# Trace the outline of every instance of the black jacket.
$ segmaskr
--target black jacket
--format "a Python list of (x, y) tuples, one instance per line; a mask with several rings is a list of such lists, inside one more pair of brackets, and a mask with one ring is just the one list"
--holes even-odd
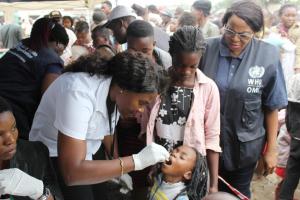
[[(10, 162), (10, 168), (17, 168), (38, 179), (43, 181), (44, 185), (50, 190), (52, 195), (54, 196), (56, 200), (61, 200), (63, 199), (58, 185), (55, 173), (52, 166), (52, 163), (49, 157), (49, 152), (47, 147), (40, 142), (31, 142), (19, 139), (17, 145), (17, 151), (15, 155)], [(18, 197), (14, 196), (14, 200), (28, 200), (31, 198), (25, 197)]]

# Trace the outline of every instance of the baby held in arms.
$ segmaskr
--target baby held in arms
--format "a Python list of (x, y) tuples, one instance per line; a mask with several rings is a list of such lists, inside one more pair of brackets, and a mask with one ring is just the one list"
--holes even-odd
[(206, 160), (197, 150), (191, 147), (183, 145), (176, 148), (171, 152), (169, 160), (162, 164), (159, 171), (155, 176), (154, 180), (154, 184), (149, 194), (149, 200), (200, 200), (206, 195), (207, 191), (207, 186), (208, 172)]

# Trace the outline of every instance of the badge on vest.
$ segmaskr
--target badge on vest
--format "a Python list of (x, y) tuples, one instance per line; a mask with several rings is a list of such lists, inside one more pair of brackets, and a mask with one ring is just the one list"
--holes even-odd
[(258, 66), (256, 65), (249, 68), (249, 70), (248, 74), (249, 74), (248, 82), (247, 93), (258, 93), (260, 92), (260, 88), (264, 87), (263, 86), (262, 82), (262, 78), (265, 72), (265, 68), (262, 66)]

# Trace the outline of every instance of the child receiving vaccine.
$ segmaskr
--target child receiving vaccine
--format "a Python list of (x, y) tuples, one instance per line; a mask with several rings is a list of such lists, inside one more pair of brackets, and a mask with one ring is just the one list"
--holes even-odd
[(206, 161), (204, 157), (195, 149), (191, 147), (183, 145), (176, 148), (172, 151), (169, 160), (163, 164), (160, 169), (160, 173), (155, 177), (153, 186), (151, 189), (148, 200), (199, 200), (205, 196), (207, 192), (207, 183), (208, 173)]

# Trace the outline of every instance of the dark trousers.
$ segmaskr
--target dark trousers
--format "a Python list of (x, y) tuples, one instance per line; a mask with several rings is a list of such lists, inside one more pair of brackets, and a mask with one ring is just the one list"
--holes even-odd
[(283, 182), (280, 193), (279, 198), (281, 200), (292, 200), (294, 195), (295, 189), (296, 189), (299, 182), (300, 174), (300, 141), (293, 138), (292, 138), (290, 146), (290, 153), (289, 158), (287, 164), (286, 172), (286, 176)]
[(52, 157), (54, 158), (51, 158), (53, 165), (54, 168), (57, 174), (57, 177), (60, 188), (64, 198), (64, 200), (94, 200), (92, 186), (88, 185), (80, 186), (67, 186), (65, 183), (60, 171), (58, 164), (58, 160), (56, 157)]
[[(255, 168), (255, 164), (245, 168), (232, 171), (229, 171), (224, 168), (224, 166), (220, 166), (219, 171), (219, 175), (224, 179), (232, 186), (235, 188), (244, 195), (248, 197), (249, 198), (251, 197), (250, 186), (251, 182), (254, 172)], [(222, 191), (230, 193), (234, 195), (235, 195), (223, 182), (219, 181), (219, 191)]]

